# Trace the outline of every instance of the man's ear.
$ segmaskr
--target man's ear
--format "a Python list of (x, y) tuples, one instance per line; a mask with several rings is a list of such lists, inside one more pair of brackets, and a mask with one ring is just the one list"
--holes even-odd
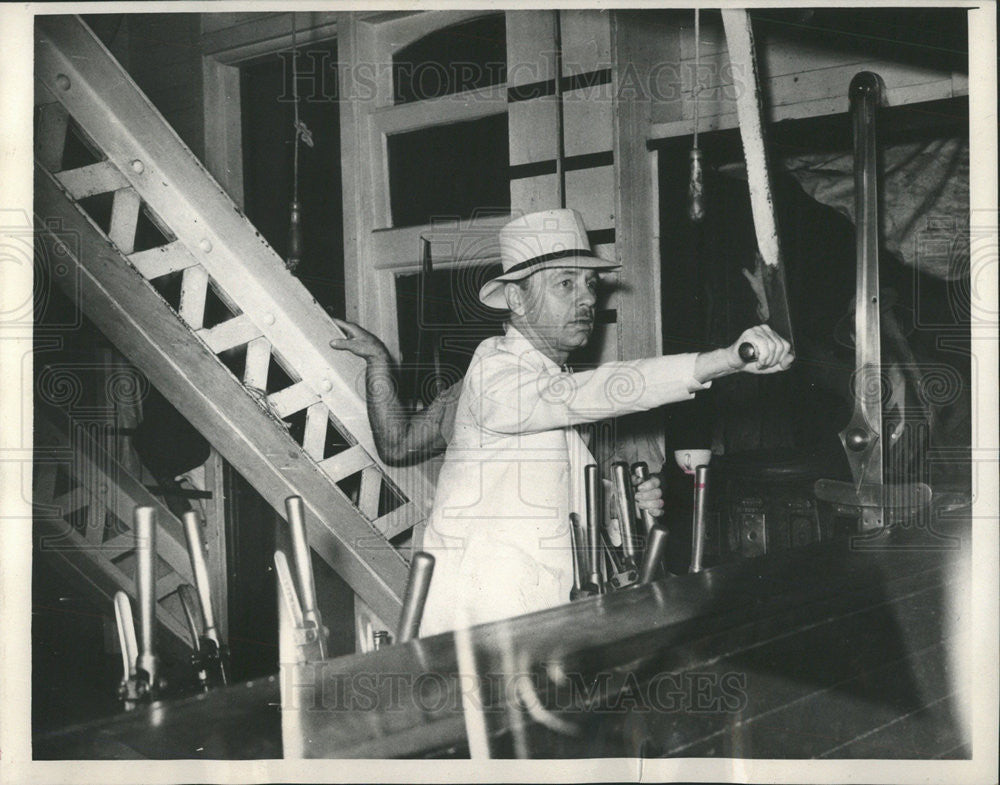
[(504, 291), (508, 307), (512, 314), (519, 316), (523, 316), (526, 310), (525, 293), (522, 289), (519, 283), (509, 282), (504, 283)]

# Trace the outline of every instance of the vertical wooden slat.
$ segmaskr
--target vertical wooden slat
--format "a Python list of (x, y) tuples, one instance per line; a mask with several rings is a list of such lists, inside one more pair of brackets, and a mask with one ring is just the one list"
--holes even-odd
[(194, 266), (186, 269), (183, 274), (179, 313), (182, 319), (194, 330), (201, 329), (203, 325), (209, 278), (208, 274), (201, 266)]
[(126, 256), (134, 251), (138, 218), (141, 201), (137, 192), (131, 188), (123, 188), (114, 193), (111, 219), (109, 233), (109, 238)]
[(363, 470), (357, 505), (362, 514), (370, 520), (374, 521), (378, 515), (378, 509), (382, 480), (382, 475), (377, 467), (373, 466)]
[(249, 387), (263, 391), (266, 391), (271, 354), (271, 345), (267, 338), (261, 337), (248, 342), (243, 382)]
[(59, 172), (62, 168), (63, 157), (68, 129), (68, 113), (61, 103), (51, 103), (42, 105), (38, 109), (39, 115), (36, 129), (35, 148), (35, 154), (42, 166), (52, 173)]
[(307, 408), (304, 436), (302, 446), (304, 451), (312, 458), (317, 461), (322, 461), (329, 419), (328, 410), (323, 402), (317, 402)]

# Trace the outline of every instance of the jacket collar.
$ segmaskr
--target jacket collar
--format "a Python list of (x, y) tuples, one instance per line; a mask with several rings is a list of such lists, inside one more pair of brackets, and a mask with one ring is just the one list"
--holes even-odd
[(531, 341), (512, 325), (508, 324), (505, 328), (505, 336), (501, 339), (504, 350), (523, 359), (539, 365), (550, 371), (559, 372), (563, 369), (531, 343)]

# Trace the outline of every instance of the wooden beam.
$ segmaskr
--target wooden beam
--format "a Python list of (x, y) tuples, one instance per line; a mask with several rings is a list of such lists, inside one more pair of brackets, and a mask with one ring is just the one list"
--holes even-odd
[[(376, 538), (385, 542), (275, 420), (265, 412), (215, 356), (190, 331), (148, 283), (106, 241), (95, 226), (73, 206), (51, 177), (36, 167), (35, 195), (45, 215), (61, 219), (61, 231), (74, 231), (80, 239), (80, 251), (66, 259), (79, 273), (80, 290), (69, 294), (79, 295), (89, 317), (147, 376), (152, 384), (246, 477), (279, 514), (283, 514), (285, 497), (299, 494), (305, 501), (310, 544), (355, 590), (390, 618), (397, 618), (408, 572), (403, 557), (387, 544), (384, 548), (358, 548), (356, 544)], [(37, 226), (44, 242), (51, 244), (55, 239), (40, 218)]]

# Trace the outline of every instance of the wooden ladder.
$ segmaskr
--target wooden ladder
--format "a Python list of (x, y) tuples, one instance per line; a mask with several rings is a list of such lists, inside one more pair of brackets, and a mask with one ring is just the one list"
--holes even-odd
[[(35, 218), (45, 251), (41, 253), (50, 278), (80, 301), (85, 313), (282, 516), (287, 495), (303, 496), (311, 545), (382, 620), (396, 620), (407, 576), (407, 557), (389, 542), (427, 518), (432, 486), (419, 468), (388, 468), (378, 459), (367, 418), (363, 361), (327, 346), (341, 332), (78, 16), (38, 17), (36, 28)], [(95, 158), (81, 166), (81, 148)]]

